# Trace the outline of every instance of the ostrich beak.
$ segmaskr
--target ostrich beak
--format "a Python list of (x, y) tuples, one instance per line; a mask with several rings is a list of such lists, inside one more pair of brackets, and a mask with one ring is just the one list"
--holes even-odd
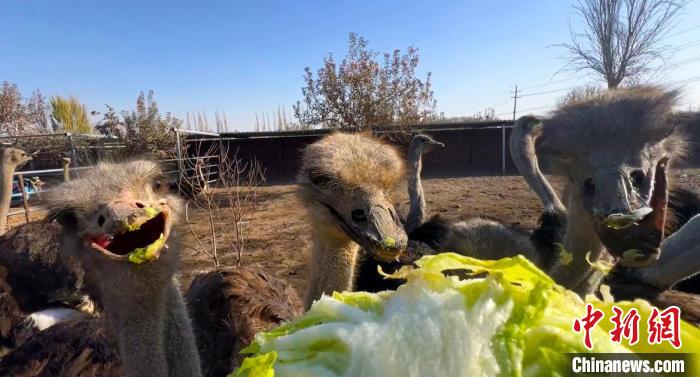
[(408, 238), (396, 212), (393, 207), (386, 208), (378, 205), (373, 206), (369, 212), (366, 221), (359, 223), (341, 214), (331, 206), (327, 204), (325, 205), (346, 234), (354, 241), (366, 250), (371, 257), (379, 261), (388, 262), (395, 261), (404, 251), (408, 243)]
[(427, 145), (443, 147), (445, 146), (444, 143), (437, 141), (433, 139), (428, 139), (430, 140), (426, 140), (425, 142)]
[[(171, 214), (169, 209), (158, 210), (152, 207), (136, 210), (132, 210), (122, 216), (117, 216), (110, 223), (110, 229), (96, 234), (89, 234), (84, 237), (85, 241), (91, 248), (100, 252), (111, 259), (121, 261), (126, 261), (136, 264), (140, 264), (158, 259), (162, 250), (167, 248), (166, 242), (169, 236), (171, 227)], [(113, 215), (120, 211), (112, 211)]]
[[(660, 258), (661, 250), (661, 244), (664, 239), (664, 232), (668, 201), (668, 183), (666, 173), (668, 159), (663, 159), (657, 164), (651, 197), (647, 206), (625, 215), (619, 216), (611, 215), (603, 221), (608, 226), (600, 233), (601, 239), (610, 252), (619, 258), (621, 265), (625, 267), (644, 267), (654, 263)], [(619, 224), (615, 226), (610, 224)]]
[(368, 251), (373, 258), (382, 261), (388, 262), (396, 260), (404, 251), (408, 242), (407, 236), (393, 207), (388, 209), (378, 206), (372, 208), (368, 217), (368, 224), (361, 233), (358, 242), (364, 249)]

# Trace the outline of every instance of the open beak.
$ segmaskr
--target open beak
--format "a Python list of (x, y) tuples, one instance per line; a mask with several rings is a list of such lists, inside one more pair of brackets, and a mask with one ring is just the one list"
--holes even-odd
[(668, 200), (668, 182), (666, 174), (668, 159), (663, 159), (657, 165), (655, 173), (652, 191), (648, 206), (638, 209), (627, 214), (613, 214), (604, 220), (604, 229), (600, 232), (601, 238), (606, 247), (614, 256), (619, 257), (619, 261), (623, 267), (645, 267), (655, 262), (659, 259), (661, 251), (660, 247), (664, 237), (664, 231), (666, 219)]
[(162, 249), (167, 249), (166, 242), (170, 234), (171, 222), (171, 214), (169, 210), (158, 211), (152, 208), (147, 208), (144, 216), (139, 217), (137, 221), (129, 222), (125, 219), (116, 221), (117, 227), (111, 234), (91, 234), (84, 236), (84, 241), (93, 249), (114, 260), (123, 261), (139, 264), (155, 260), (159, 257)]

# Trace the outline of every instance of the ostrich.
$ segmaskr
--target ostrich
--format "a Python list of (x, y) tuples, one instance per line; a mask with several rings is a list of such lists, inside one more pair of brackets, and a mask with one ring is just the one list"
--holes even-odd
[(426, 218), (426, 206), (421, 179), (422, 163), (422, 155), (431, 151), (436, 147), (444, 147), (443, 143), (437, 141), (427, 135), (417, 134), (412, 139), (409, 145), (407, 153), (408, 171), (407, 186), (410, 205), (404, 228), (409, 236), (409, 243), (404, 253), (399, 257), (399, 261), (389, 262), (381, 262), (369, 257), (362, 250), (356, 275), (354, 290), (373, 292), (396, 289), (402, 282), (398, 280), (384, 279), (378, 272), (378, 267), (387, 272), (391, 272), (403, 265), (410, 264), (421, 256), (427, 254), (433, 254), (432, 250), (426, 245), (418, 241), (414, 242), (410, 240), (412, 231), (424, 222)]
[[(105, 322), (115, 340), (124, 374), (128, 376), (161, 376), (172, 375), (201, 376), (199, 359), (189, 318), (181, 295), (173, 277), (179, 265), (180, 245), (177, 239), (176, 216), (182, 207), (178, 199), (161, 191), (156, 164), (145, 161), (135, 161), (127, 164), (101, 164), (86, 174), (85, 178), (67, 182), (53, 190), (48, 201), (49, 219), (55, 219), (61, 227), (59, 252), (78, 259), (86, 272), (86, 284), (97, 290), (104, 305)], [(85, 354), (77, 354), (73, 362), (84, 362)], [(69, 348), (55, 350), (57, 354), (74, 351)], [(77, 364), (71, 363), (62, 367), (69, 370)]]
[[(700, 323), (700, 296), (669, 289), (677, 283), (700, 271), (700, 266), (691, 262), (698, 260), (692, 255), (699, 253), (697, 235), (700, 230), (700, 216), (688, 221), (688, 212), (696, 198), (688, 190), (672, 190), (669, 205), (669, 213), (674, 215), (667, 224), (666, 228), (674, 232), (680, 224), (684, 224), (683, 231), (673, 234), (661, 244), (663, 251), (658, 262), (649, 267), (639, 268), (626, 268), (618, 266), (606, 277), (604, 282), (611, 287), (611, 292), (617, 300), (646, 299), (656, 306), (664, 308), (674, 305), (680, 307), (684, 319), (694, 323)], [(566, 210), (555, 192), (549, 184), (539, 168), (537, 159), (530, 157), (535, 156), (535, 143), (542, 130), (542, 124), (536, 120), (522, 117), (516, 124), (511, 135), (510, 143), (513, 160), (525, 179), (541, 200), (545, 209), (540, 221), (549, 225), (555, 237), (541, 239), (541, 251), (553, 252), (555, 243), (563, 239), (566, 221)]]
[(436, 147), (444, 147), (443, 143), (436, 141), (428, 135), (416, 134), (412, 139), (409, 145), (407, 156), (408, 165), (409, 164), (407, 185), (410, 203), (410, 207), (404, 227), (405, 231), (409, 234), (426, 220), (426, 206), (421, 178), (422, 164), (422, 155), (432, 150)]
[(28, 161), (31, 160), (31, 156), (24, 151), (20, 149), (12, 147), (4, 147), (0, 149), (0, 225), (0, 235), (6, 232), (7, 228), (7, 216), (10, 209), (13, 178), (15, 170), (23, 165)]
[(333, 133), (305, 148), (302, 157), (302, 167), (298, 176), (299, 194), (307, 209), (313, 228), (313, 247), (310, 264), (310, 286), (305, 302), (306, 309), (324, 293), (329, 294), (335, 291), (353, 290), (359, 248), (363, 248), (369, 257), (382, 261), (393, 261), (403, 253), (407, 243), (407, 236), (392, 203), (397, 184), (403, 178), (404, 166), (396, 149), (367, 134)]
[[(377, 205), (367, 199), (378, 198), (392, 219), (385, 222), (396, 235), (403, 233), (395, 216), (395, 211), (389, 202), (390, 190), (400, 178), (400, 160), (397, 156), (394, 148), (368, 135), (335, 133), (306, 148), (304, 162), (313, 161), (313, 165), (305, 165), (300, 175), (302, 198), (311, 210), (310, 216), (315, 227), (314, 231), (316, 244), (312, 257), (312, 280), (306, 307), (323, 292), (350, 290), (358, 288), (375, 291), (394, 287), (396, 283), (382, 282), (377, 273), (376, 262), (365, 262), (357, 275), (353, 277), (357, 259), (357, 243), (353, 242), (352, 222), (366, 223), (365, 213), (352, 211), (354, 207), (366, 208)], [(452, 251), (479, 258), (494, 259), (521, 254), (538, 264), (548, 263), (533, 246), (530, 233), (510, 227), (493, 220), (478, 217), (456, 222), (450, 222), (438, 217), (423, 224), (411, 232), (411, 242), (406, 250), (393, 260), (377, 258), (369, 248), (367, 259), (372, 258), (390, 269), (411, 263), (423, 255), (443, 251)], [(336, 280), (328, 281), (330, 266), (343, 271)], [(344, 203), (352, 199), (357, 202), (342, 207), (343, 212), (334, 209), (330, 203)], [(369, 183), (389, 178), (380, 188), (372, 187)], [(340, 244), (341, 239), (343, 247), (335, 246), (340, 252), (325, 252), (331, 246)], [(340, 214), (351, 212), (350, 219), (343, 219)], [(402, 234), (402, 242), (406, 244), (406, 235)], [(328, 234), (333, 235), (334, 241), (329, 241)], [(367, 157), (373, 157), (372, 162), (366, 161)], [(380, 193), (372, 195), (370, 189)], [(372, 240), (382, 239), (373, 235)], [(376, 249), (376, 243), (369, 244)]]
[[(144, 344), (150, 352), (165, 353), (167, 370), (173, 375), (199, 375), (199, 359), (192, 353), (195, 336), (202, 356), (202, 367), (206, 376), (224, 376), (239, 365), (239, 350), (248, 344), (255, 332), (272, 328), (296, 317), (302, 310), (301, 300), (286, 282), (249, 268), (218, 269), (195, 277), (186, 295), (187, 303), (194, 327), (192, 337), (187, 314), (182, 311), (182, 299), (172, 279), (180, 243), (177, 239), (175, 217), (180, 209), (179, 201), (167, 194), (156, 165), (142, 160), (121, 164), (103, 164), (83, 178), (65, 184), (53, 193), (50, 217), (43, 223), (56, 219), (54, 241), (64, 240), (62, 247), (41, 248), (49, 253), (77, 259), (86, 274), (84, 288), (92, 288), (98, 304), (104, 306), (104, 316), (96, 319), (58, 323), (26, 340), (0, 361), (0, 375), (27, 376), (54, 376), (63, 373), (67, 376), (123, 375), (134, 369), (134, 357), (143, 353), (129, 348), (138, 346), (140, 332), (126, 333), (135, 327), (152, 327), (154, 334)], [(137, 262), (156, 257), (155, 249), (145, 249), (143, 256), (123, 253), (157, 236), (162, 230), (163, 236), (155, 241), (164, 243), (157, 259), (136, 265), (123, 260), (133, 258)], [(93, 229), (104, 229), (109, 236), (113, 227), (135, 228), (143, 220), (147, 220), (133, 231), (106, 237), (101, 233), (90, 237), (96, 244), (84, 245), (75, 237), (91, 234)], [(126, 314), (134, 300), (144, 304)], [(163, 368), (163, 357), (158, 357), (153, 367)], [(136, 324), (139, 315), (144, 315), (144, 321)], [(156, 315), (164, 318), (161, 324), (156, 321)], [(151, 315), (138, 312), (154, 310)], [(147, 298), (151, 294), (162, 299)], [(164, 337), (168, 344), (160, 344)], [(188, 360), (170, 360), (176, 357)]]
[[(659, 246), (664, 236), (668, 198), (667, 168), (672, 160), (682, 154), (686, 142), (671, 122), (671, 111), (678, 92), (649, 87), (629, 89), (620, 89), (597, 95), (564, 106), (555, 111), (551, 118), (541, 121), (533, 117), (521, 117), (516, 123), (511, 142), (511, 150), (517, 167), (526, 180), (542, 200), (546, 211), (565, 215), (566, 228), (563, 232), (563, 246), (572, 256), (572, 260), (561, 260), (551, 271), (553, 278), (566, 287), (583, 294), (588, 293), (596, 288), (602, 277), (589, 263), (616, 257), (622, 267), (643, 267), (654, 263), (659, 257)], [(564, 206), (539, 170), (539, 161), (543, 161), (556, 174), (562, 175), (566, 180)]]

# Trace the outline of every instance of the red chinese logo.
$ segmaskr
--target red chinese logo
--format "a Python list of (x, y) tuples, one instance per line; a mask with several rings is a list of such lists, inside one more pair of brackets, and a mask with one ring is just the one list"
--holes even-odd
[(672, 306), (660, 312), (657, 308), (653, 308), (648, 322), (649, 330), (649, 335), (648, 340), (649, 344), (660, 344), (664, 341), (668, 341), (675, 348), (680, 348), (681, 344), (680, 333), (680, 310), (677, 306)]
[[(680, 331), (681, 312), (678, 307), (673, 306), (661, 311), (654, 307), (647, 322), (648, 326), (648, 343), (652, 345), (668, 341), (676, 350), (682, 346)], [(612, 306), (613, 315), (609, 320), (614, 326), (609, 333), (612, 343), (621, 343), (623, 339), (627, 339), (630, 346), (638, 343), (640, 337), (639, 330), (639, 325), (641, 318), (639, 311), (633, 307), (626, 313), (619, 306)], [(586, 315), (582, 318), (574, 320), (573, 329), (576, 333), (584, 332), (584, 344), (587, 349), (591, 350), (593, 346), (591, 338), (591, 331), (604, 316), (604, 311), (595, 308), (590, 302), (586, 306)]]
[(589, 350), (592, 349), (592, 344), (590, 334), (590, 330), (603, 318), (604, 314), (601, 310), (595, 308), (590, 304), (586, 304), (586, 309), (587, 313), (585, 317), (581, 319), (576, 319), (573, 325), (573, 330), (576, 332), (582, 332), (582, 327), (585, 332), (584, 344)]
[(623, 310), (616, 306), (611, 307), (615, 315), (609, 320), (616, 326), (610, 332), (612, 342), (621, 343), (622, 338), (628, 339), (631, 346), (637, 343), (639, 339), (639, 324), (640, 316), (636, 308), (632, 308), (623, 318)]

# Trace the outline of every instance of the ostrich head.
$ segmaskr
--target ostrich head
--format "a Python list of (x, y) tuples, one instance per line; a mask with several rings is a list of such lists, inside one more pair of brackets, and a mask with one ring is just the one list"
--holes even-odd
[(381, 261), (395, 260), (403, 251), (407, 244), (407, 236), (392, 203), (393, 196), (399, 181), (404, 175), (404, 164), (396, 149), (367, 134), (354, 134), (334, 133), (307, 147), (303, 153), (303, 165), (298, 177), (301, 197), (311, 212), (315, 228), (321, 228), (335, 238), (349, 238), (361, 246), (374, 258)]
[(566, 179), (569, 204), (583, 209), (570, 216), (585, 216), (607, 250), (624, 265), (637, 267), (651, 264), (659, 258), (659, 246), (663, 238), (668, 191), (666, 177), (669, 161), (683, 153), (685, 142), (674, 126), (671, 115), (678, 93), (651, 87), (614, 90), (565, 105), (554, 112), (551, 118), (541, 121), (532, 117), (523, 117), (518, 122), (538, 129), (537, 158), (555, 174), (561, 175)]
[(13, 170), (31, 160), (32, 156), (27, 153), (23, 150), (18, 148), (12, 147), (2, 148), (2, 159), (3, 163), (7, 166), (11, 166)]
[[(171, 196), (162, 174), (155, 163), (147, 161), (133, 161), (119, 164), (100, 164), (79, 178), (65, 183), (52, 190), (49, 200), (49, 219), (54, 219), (63, 227), (63, 251), (79, 259), (89, 268), (109, 265), (124, 272), (146, 265), (160, 258), (165, 262), (160, 264), (171, 266), (178, 259), (174, 252), (166, 252), (176, 218), (175, 214), (180, 211), (181, 203), (176, 197)], [(96, 278), (114, 278), (109, 275)]]
[(416, 154), (419, 156), (423, 154), (431, 151), (437, 147), (444, 147), (444, 144), (435, 140), (431, 137), (427, 135), (423, 134), (418, 134), (413, 137), (409, 146), (409, 154)]

